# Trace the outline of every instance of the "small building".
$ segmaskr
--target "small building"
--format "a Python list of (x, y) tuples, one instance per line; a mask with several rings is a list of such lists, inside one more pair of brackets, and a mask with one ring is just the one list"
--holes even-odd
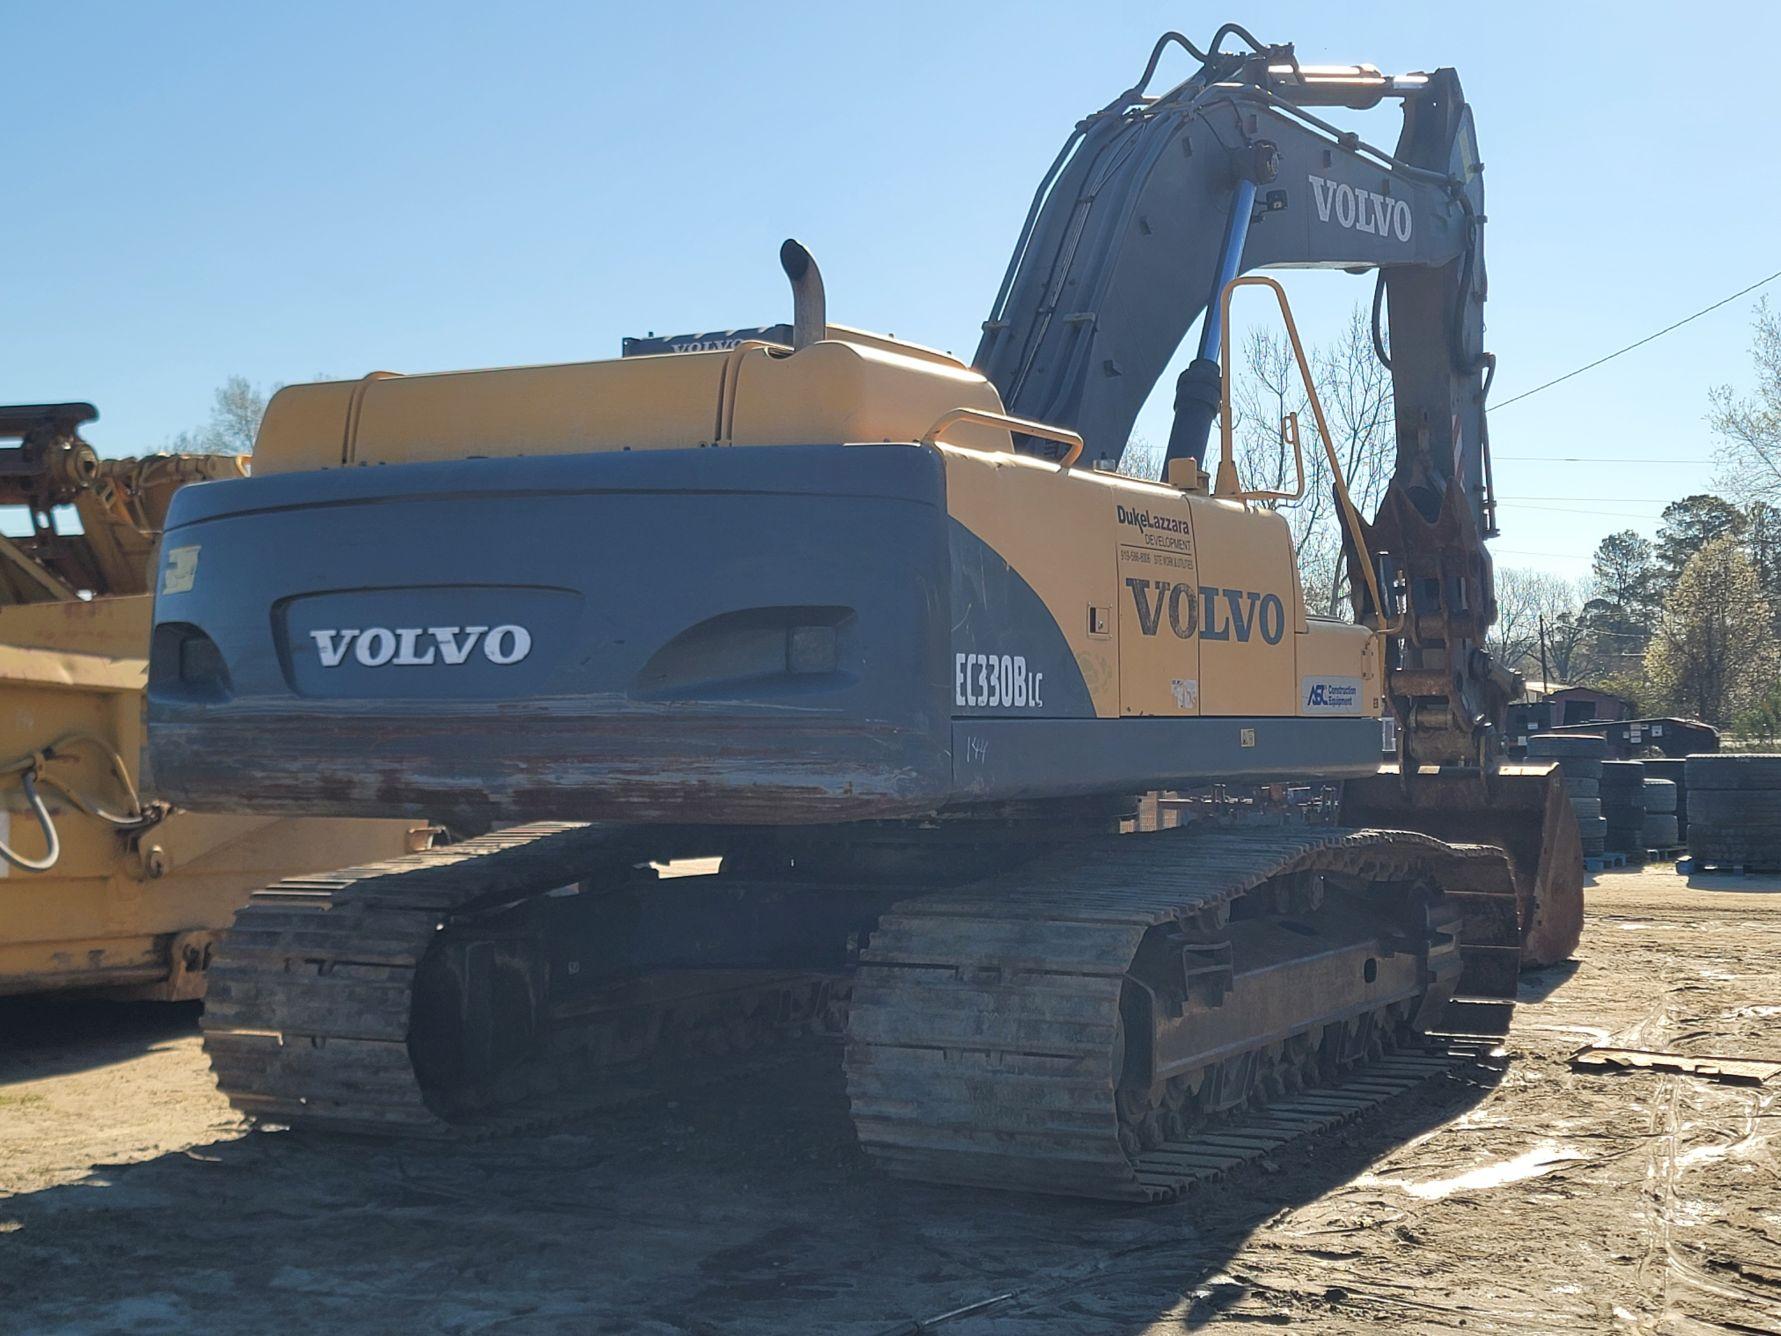
[(1597, 689), (1584, 686), (1564, 686), (1549, 691), (1542, 702), (1535, 702), (1536, 710), (1541, 703), (1547, 707), (1547, 715), (1543, 720), (1544, 727), (1554, 727), (1595, 722), (1616, 722), (1634, 717), (1635, 707), (1631, 701)]
[(1506, 746), (1512, 759), (1523, 759), (1531, 736), (1554, 731), (1600, 735), (1606, 742), (1609, 759), (1631, 759), (1651, 754), (1674, 757), (1719, 750), (1718, 730), (1697, 721), (1674, 718), (1639, 718), (1631, 701), (1594, 688), (1528, 681), (1525, 689), (1531, 698), (1514, 703), (1508, 709)]
[(1510, 705), (1507, 719), (1508, 745), (1513, 755), (1520, 756), (1530, 735), (1568, 726), (1625, 720), (1634, 716), (1633, 704), (1625, 699), (1594, 688), (1528, 680), (1525, 684), (1526, 699)]

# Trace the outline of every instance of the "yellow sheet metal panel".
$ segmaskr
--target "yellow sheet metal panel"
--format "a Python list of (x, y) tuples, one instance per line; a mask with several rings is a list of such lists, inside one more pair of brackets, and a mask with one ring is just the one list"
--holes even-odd
[(1286, 520), (1272, 511), (1247, 509), (1239, 503), (1197, 497), (1192, 500), (1201, 600), (1198, 628), (1201, 714), (1295, 716), (1297, 709), (1296, 637), (1298, 590), (1294, 555)]
[(139, 664), (144, 661), (152, 625), (152, 597), (134, 596), (8, 605), (0, 608), (0, 645), (21, 648), (51, 648), (72, 653), (130, 659)]
[[(379, 375), (356, 381), (289, 386), (272, 397), (255, 445), (254, 471), (261, 475), (353, 464), (729, 445), (770, 445), (918, 440), (947, 410), (966, 407), (1001, 413), (1000, 398), (985, 379), (942, 354), (871, 335), (819, 342), (795, 354), (759, 343), (724, 351), (410, 376)], [(982, 449), (1011, 449), (1007, 431), (963, 422), (946, 432), (949, 442)]]
[[(883, 347), (833, 340), (813, 344), (790, 357), (759, 347), (738, 354), (731, 407), (727, 410), (722, 440), (735, 445), (760, 445), (908, 441), (920, 440), (950, 409), (971, 408), (999, 414), (1004, 409), (996, 390), (978, 373), (929, 355), (917, 357)], [(946, 443), (979, 450), (1011, 450), (1008, 431), (962, 421), (943, 433)]]
[(949, 514), (997, 553), (1038, 596), (1069, 645), (1099, 718), (1119, 713), (1119, 644), (1115, 627), (1117, 592), (1112, 546), (1102, 542), (1113, 507), (1113, 480), (1103, 476), (1063, 470), (1045, 461), (1004, 450), (977, 451), (944, 446)]
[(1200, 584), (1194, 538), (1193, 502), (1173, 487), (1125, 487), (1115, 496), (1112, 517), (1118, 569), (1118, 621), (1121, 673), (1120, 710), (1124, 715), (1191, 716), (1201, 713), (1199, 626), (1200, 620)]
[(1382, 694), (1378, 639), (1365, 627), (1316, 617), (1309, 622), (1307, 633), (1297, 638), (1299, 684), (1298, 713), (1304, 716), (1359, 715), (1380, 718), (1387, 712)]
[[(944, 447), (950, 514), (1000, 555), (1037, 594), (1072, 648), (1099, 716), (1276, 716), (1371, 712), (1379, 694), (1369, 632), (1344, 624), (1306, 619), (1288, 526), (1280, 515), (1158, 484), (1080, 469), (1064, 470), (1028, 456)], [(1301, 685), (1323, 687), (1308, 706), (1301, 698)]]
[(847, 342), (864, 347), (889, 351), (911, 358), (961, 370), (966, 365), (951, 353), (891, 336), (863, 330), (850, 326), (830, 323), (827, 327), (827, 340)]
[(383, 379), (365, 386), (355, 428), (349, 434), (348, 463), (391, 463), (476, 456), (546, 455), (609, 450), (683, 448), (713, 441), (726, 353), (670, 355), (588, 363), (502, 369)]
[(304, 471), (339, 466), (344, 460), (345, 432), (349, 406), (358, 381), (295, 384), (279, 389), (269, 401), (256, 437), (253, 470), (256, 475)]
[[(21, 761), (54, 745), (57, 756), (45, 764), (44, 775), (105, 810), (117, 812), (129, 809), (129, 794), (113, 774), (106, 750), (89, 739), (119, 752), (134, 781), (141, 742), (138, 692), (27, 685), (0, 679), (0, 759)], [(72, 877), (103, 872), (115, 855), (112, 828), (78, 812), (54, 784), (42, 782), (40, 789), (61, 837), (62, 851), (56, 870)], [(0, 773), (0, 840), (29, 859), (46, 853), (46, 842), (26, 798), (17, 768)], [(0, 862), (0, 877), (29, 875)], [(9, 928), (0, 918), (0, 938)]]
[(396, 463), (487, 456), (541, 455), (603, 450), (681, 448), (712, 442), (716, 426), (725, 353), (676, 355), (601, 362), (496, 369), (291, 386), (272, 397), (256, 441), (254, 472), (263, 475), (353, 464)]
[[(168, 950), (175, 933), (224, 929), (253, 890), (283, 877), (394, 857), (406, 851), (410, 822), (318, 819), (286, 820), (179, 813), (153, 829), (141, 843), (160, 855), (152, 861), (166, 871), (155, 877), (117, 832), (77, 813), (57, 813), (64, 847), (63, 860), (49, 873), (33, 874), (6, 867), (0, 878), (0, 996), (70, 987), (120, 986), (162, 979), (171, 969)], [(42, 852), (36, 825), (13, 814), (9, 841), (28, 855)]]
[(117, 659), (95, 654), (65, 653), (51, 650), (0, 645), (0, 685), (13, 681), (25, 681), (105, 691), (122, 691), (143, 688), (146, 684), (146, 658)]

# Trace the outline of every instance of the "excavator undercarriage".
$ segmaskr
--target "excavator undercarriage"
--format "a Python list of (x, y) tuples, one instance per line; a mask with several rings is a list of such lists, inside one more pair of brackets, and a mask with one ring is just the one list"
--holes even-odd
[[(892, 1173), (922, 1179), (1151, 1201), (1184, 1191), (1205, 1167), (1195, 1138), (1227, 1114), (1298, 1096), (1403, 1049), (1430, 1071), (1431, 1037), (1497, 1038), (1504, 1031), (1519, 965), (1513, 880), (1501, 850), (1343, 827), (1113, 835), (1068, 843), (996, 875), (942, 890), (900, 878), (868, 888), (789, 868), (777, 879), (725, 874), (658, 880), (639, 871), (610, 829), (553, 823), (517, 828), (365, 868), (287, 881), (255, 895), (213, 962), (204, 1031), (219, 1083), (238, 1108), (268, 1119), (342, 1131), (438, 1136), (489, 1134), (556, 1118), (595, 1105), (613, 1080), (652, 1058), (745, 1051), (789, 1028), (845, 1029), (849, 1094), (865, 1149)], [(650, 917), (675, 925), (684, 962), (663, 951)], [(751, 918), (777, 927), (752, 939), (736, 925)]]

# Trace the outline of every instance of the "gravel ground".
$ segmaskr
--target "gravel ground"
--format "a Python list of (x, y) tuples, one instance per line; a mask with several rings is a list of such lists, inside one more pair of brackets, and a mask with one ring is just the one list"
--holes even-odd
[(1577, 961), (1526, 979), (1506, 1070), (1444, 1082), (1392, 1104), (1387, 1115), (1278, 1155), (1177, 1207), (1136, 1209), (909, 1186), (880, 1178), (852, 1145), (833, 1047), (805, 1044), (772, 1065), (698, 1090), (663, 1094), (548, 1135), (456, 1148), (402, 1146), (245, 1129), (210, 1085), (190, 1010), (11, 1003), (0, 1007), (0, 1329), (9, 1332), (363, 1331), (891, 1333), (1179, 1332), (1229, 1324), (1335, 1332), (1772, 1332), (1781, 1330), (1781, 1182), (1776, 1152), (1781, 1080), (1755, 1089), (1667, 1074), (1583, 1075), (1565, 1059), (1585, 1042), (1781, 1060), (1781, 879), (1699, 879), (1693, 887), (1658, 868), (1599, 877)]

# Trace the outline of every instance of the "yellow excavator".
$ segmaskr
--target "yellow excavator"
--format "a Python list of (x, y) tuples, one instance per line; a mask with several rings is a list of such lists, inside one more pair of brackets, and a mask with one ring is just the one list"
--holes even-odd
[(0, 868), (0, 996), (73, 990), (114, 998), (181, 1001), (202, 995), (215, 940), (253, 889), (281, 876), (354, 858), (391, 857), (419, 846), (414, 821), (327, 819), (313, 821), (178, 811), (157, 798), (140, 765), (155, 548), (170, 499), (185, 483), (245, 477), (246, 461), (239, 456), (160, 454), (137, 459), (101, 459), (79, 432), (97, 414), (90, 404), (0, 406), (0, 513), (17, 519), (0, 542)]
[[(1504, 1033), (1520, 967), (1575, 945), (1583, 873), (1577, 830), (1552, 771), (1501, 764), (1502, 714), (1519, 685), (1484, 650), (1492, 598), (1481, 168), (1456, 75), (1313, 67), (1229, 24), (1204, 51), (1169, 33), (1136, 85), (1079, 124), (1037, 192), (972, 362), (832, 323), (810, 252), (789, 241), (790, 324), (648, 343), (613, 361), (364, 379), (283, 389), (261, 425), (254, 478), (189, 487), (176, 499), (161, 560), (149, 684), (151, 755), (166, 792), (198, 810), (236, 802), (268, 815), (437, 816), (466, 838), (441, 849), (266, 887), (244, 908), (213, 964), (205, 1046), (237, 1108), (303, 1126), (437, 1136), (524, 1120), (529, 1094), (594, 1087), (613, 1066), (671, 1048), (728, 1052), (789, 1023), (844, 1010), (849, 1098), (862, 1144), (890, 1172), (927, 1180), (1147, 1201), (1177, 1195), (1235, 1144), (1227, 1120), (1272, 1099), (1274, 1137), (1417, 1067), (1417, 1047)], [(1375, 272), (1377, 341), (1395, 382), (1398, 467), (1377, 514), (1359, 516), (1335, 471), (1354, 621), (1307, 609), (1286, 521), (1238, 474), (1228, 412), (1228, 304), (1271, 265)], [(1147, 791), (1306, 779), (1343, 786), (1340, 822), (1264, 825), (1215, 804), (1177, 830), (1122, 834)], [(1198, 353), (1181, 377), (1163, 477), (1127, 477), (1115, 465), (1144, 399), (1197, 319)], [(1317, 109), (1401, 104), (1405, 123), (1391, 152), (1327, 123)], [(1198, 72), (1161, 94), (1148, 87), (1171, 43), (1194, 54)], [(721, 858), (713, 876), (657, 878), (664, 862)]]

